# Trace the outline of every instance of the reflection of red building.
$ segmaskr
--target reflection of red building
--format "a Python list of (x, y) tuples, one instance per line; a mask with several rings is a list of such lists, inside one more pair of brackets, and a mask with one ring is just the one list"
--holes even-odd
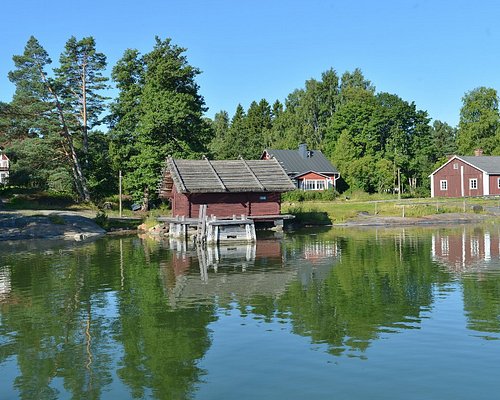
[(432, 256), (434, 260), (444, 264), (451, 270), (459, 272), (472, 270), (472, 269), (484, 267), (493, 259), (498, 259), (500, 254), (500, 241), (498, 232), (493, 233), (479, 229), (469, 230), (465, 228), (459, 233), (437, 233), (432, 236)]
[(0, 268), (0, 302), (6, 300), (9, 296), (12, 289), (11, 286), (11, 275), (10, 270), (6, 267), (2, 268)]
[(311, 261), (324, 259), (327, 258), (337, 257), (340, 251), (338, 247), (336, 242), (328, 242), (319, 241), (315, 242), (304, 244), (304, 258)]

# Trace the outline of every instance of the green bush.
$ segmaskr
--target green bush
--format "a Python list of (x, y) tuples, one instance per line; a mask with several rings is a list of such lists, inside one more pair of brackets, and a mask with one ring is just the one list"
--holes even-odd
[(14, 209), (57, 209), (66, 208), (75, 204), (75, 201), (72, 194), (53, 192), (38, 192), (40, 193), (24, 194), (13, 194), (7, 207)]
[(107, 228), (108, 224), (108, 217), (106, 213), (102, 210), (99, 210), (96, 214), (95, 219), (94, 217), (94, 222), (101, 227), (105, 229)]
[(312, 201), (333, 201), (339, 195), (334, 189), (330, 189), (322, 191), (306, 191), (297, 189), (293, 191), (288, 192), (283, 195), (283, 201), (291, 202)]

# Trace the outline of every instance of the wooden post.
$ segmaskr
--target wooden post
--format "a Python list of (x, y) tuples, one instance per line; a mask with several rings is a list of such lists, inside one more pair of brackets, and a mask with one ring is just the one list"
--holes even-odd
[(119, 217), (122, 218), (122, 172), (123, 171), (119, 170)]

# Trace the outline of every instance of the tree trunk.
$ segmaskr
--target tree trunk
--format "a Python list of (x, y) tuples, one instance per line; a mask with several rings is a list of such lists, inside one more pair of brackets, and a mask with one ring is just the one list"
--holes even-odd
[(63, 109), (58, 96), (43, 73), (43, 72), (40, 68), (40, 73), (43, 81), (54, 100), (57, 111), (62, 127), (61, 136), (64, 138), (69, 151), (67, 152), (73, 167), (75, 181), (75, 185), (80, 186), (79, 195), (81, 200), (88, 202), (91, 200), (90, 195), (83, 172), (81, 168), (77, 154), (73, 143), (73, 139), (66, 122)]
[(146, 187), (144, 190), (143, 195), (143, 200), (141, 208), (141, 211), (148, 211), (149, 209), (149, 188)]
[(87, 124), (88, 120), (87, 111), (87, 103), (86, 80), (86, 63), (83, 63), (82, 68), (82, 121), (83, 127), (82, 125), (83, 142), (84, 162), (87, 167), (88, 163), (88, 147), (89, 149), (88, 140), (88, 129)]

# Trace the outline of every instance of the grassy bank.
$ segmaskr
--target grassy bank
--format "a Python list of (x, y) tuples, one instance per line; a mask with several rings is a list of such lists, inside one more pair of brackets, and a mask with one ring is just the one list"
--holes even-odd
[(432, 199), (428, 198), (399, 200), (395, 199), (389, 200), (353, 200), (344, 198), (331, 201), (284, 202), (282, 206), (282, 212), (296, 215), (296, 221), (300, 224), (312, 224), (319, 225), (323, 224), (342, 223), (363, 216), (396, 217), (423, 217), (431, 215), (447, 213), (481, 213), (488, 207), (500, 207), (500, 199), (477, 199), (473, 198), (467, 199)]

